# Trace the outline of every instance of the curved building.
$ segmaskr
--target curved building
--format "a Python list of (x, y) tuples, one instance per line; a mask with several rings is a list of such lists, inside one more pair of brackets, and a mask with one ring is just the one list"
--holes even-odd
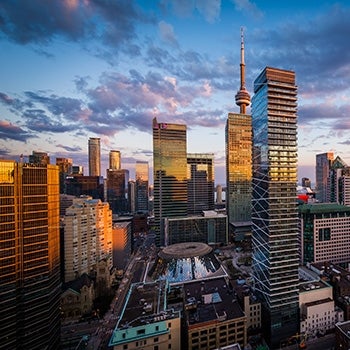
[(188, 242), (184, 243), (179, 243), (167, 246), (159, 252), (157, 261), (152, 276), (154, 280), (161, 279), (159, 280), (165, 279), (170, 283), (180, 283), (213, 277), (223, 276), (226, 275), (219, 262), (215, 256), (212, 248), (207, 244), (199, 242)]

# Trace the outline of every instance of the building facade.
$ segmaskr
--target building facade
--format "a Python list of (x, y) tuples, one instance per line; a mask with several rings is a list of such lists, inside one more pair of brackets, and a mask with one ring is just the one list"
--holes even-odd
[(306, 204), (299, 206), (300, 223), (302, 240), (301, 245), (301, 261), (303, 264), (330, 261), (335, 264), (348, 263), (350, 260), (350, 251), (343, 248), (350, 245), (350, 207), (334, 203), (315, 203), (313, 204)]
[(214, 210), (214, 154), (206, 154), (195, 153), (191, 154), (187, 154), (187, 170), (188, 192), (188, 215), (200, 215), (203, 211)]
[(334, 159), (334, 152), (326, 152), (328, 153), (317, 154), (316, 157), (316, 199), (320, 202), (327, 202), (327, 195), (328, 181), (329, 173), (332, 163)]
[(68, 282), (77, 278), (84, 273), (90, 274), (92, 271), (97, 272), (99, 263), (104, 259), (107, 263), (109, 272), (112, 267), (112, 214), (108, 204), (96, 199), (89, 197), (77, 198), (73, 201), (73, 205), (67, 208), (64, 220), (64, 245), (65, 267), (65, 272), (64, 281)]
[(207, 211), (203, 216), (194, 216), (182, 218), (165, 218), (165, 240), (168, 245), (186, 242), (200, 242), (214, 245), (227, 244), (228, 242), (228, 225), (227, 216), (223, 214), (219, 214), (213, 211)]
[(124, 222), (114, 223), (112, 232), (113, 236), (112, 240), (113, 244), (113, 265), (116, 269), (121, 270), (125, 270), (129, 261), (131, 255), (132, 245), (132, 224), (129, 220)]
[(186, 149), (187, 145), (187, 130), (186, 125), (163, 123), (158, 123), (156, 117), (153, 120), (153, 155), (154, 187), (154, 221), (156, 237), (156, 243), (159, 247), (165, 244), (164, 237), (164, 218), (171, 217), (187, 216), (187, 201), (188, 197), (187, 190), (187, 153)]
[(252, 114), (254, 141), (253, 164), (252, 213), (252, 237), (253, 259), (252, 263), (255, 293), (262, 302), (262, 310), (264, 331), (271, 346), (279, 346), (281, 341), (295, 334), (299, 329), (298, 316), (298, 267), (299, 263), (298, 248), (298, 221), (296, 183), (297, 185), (297, 88), (295, 84), (295, 72), (266, 67), (254, 82), (254, 96), (252, 100)]
[(89, 138), (88, 143), (88, 151), (89, 171), (89, 176), (101, 176), (101, 155), (100, 142), (100, 138)]
[(135, 186), (136, 184), (135, 193), (135, 212), (148, 213), (149, 207), (148, 203), (149, 201), (149, 165), (147, 161), (136, 161), (135, 174)]
[(60, 349), (60, 259), (59, 226), (59, 171), (56, 165), (40, 165), (0, 160), (0, 307), (0, 349)]
[(250, 96), (245, 86), (245, 69), (244, 50), (243, 31), (241, 31), (241, 52), (240, 75), (240, 88), (235, 97), (236, 103), (240, 108), (240, 113), (229, 113), (226, 124), (225, 133), (226, 163), (226, 210), (231, 230), (236, 240), (251, 234), (251, 207), (252, 185), (252, 120), (250, 115), (246, 114), (246, 110), (250, 103)]
[(121, 168), (121, 155), (120, 151), (116, 150), (111, 150), (109, 153), (109, 169), (116, 170), (120, 170)]
[(141, 348), (145, 350), (181, 349), (181, 312), (172, 309), (168, 309), (167, 302), (167, 290), (168, 286), (166, 281), (158, 281), (150, 283), (138, 283), (132, 284), (126, 298), (124, 306), (108, 345), (115, 350), (133, 349), (137, 349)]
[(128, 200), (129, 171), (125, 169), (115, 170), (111, 169), (107, 169), (107, 200), (114, 215), (115, 214), (120, 214), (125, 213), (129, 211)]

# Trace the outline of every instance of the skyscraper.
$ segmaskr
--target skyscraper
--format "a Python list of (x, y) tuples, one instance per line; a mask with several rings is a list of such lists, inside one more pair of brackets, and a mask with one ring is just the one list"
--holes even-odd
[(253, 168), (252, 219), (253, 274), (255, 291), (262, 303), (263, 324), (272, 349), (280, 346), (280, 341), (298, 333), (298, 267), (299, 263), (298, 250), (298, 221), (296, 183), (297, 185), (297, 88), (295, 84), (295, 72), (266, 67), (254, 82), (254, 96), (252, 100), (252, 114), (254, 141)]
[(89, 167), (89, 176), (101, 176), (101, 157), (100, 142), (100, 138), (89, 138), (88, 143), (88, 147)]
[(317, 154), (316, 157), (316, 199), (320, 202), (327, 202), (327, 186), (330, 168), (334, 159), (334, 152), (326, 152), (328, 153)]
[[(241, 57), (240, 72), (241, 84), (240, 89), (236, 95), (236, 103), (240, 108), (240, 113), (229, 113), (225, 129), (226, 147), (226, 205), (229, 222), (233, 227), (238, 227), (242, 230), (241, 234), (247, 233), (251, 231), (251, 195), (252, 191), (251, 187), (252, 175), (252, 123), (251, 116), (246, 113), (246, 109), (250, 103), (250, 96), (245, 87), (245, 71), (243, 31), (241, 34)], [(238, 233), (234, 232), (237, 239)]]
[(154, 188), (154, 213), (155, 219), (156, 241), (157, 246), (167, 244), (164, 234), (164, 218), (168, 217), (187, 216), (187, 154), (186, 145), (187, 138), (186, 125), (163, 123), (158, 123), (156, 117), (153, 120), (153, 154)]
[(0, 349), (60, 349), (60, 264), (59, 221), (59, 168), (54, 165), (38, 165), (5, 160), (0, 160), (0, 309)]
[(125, 169), (115, 170), (107, 169), (107, 200), (114, 215), (115, 214), (120, 214), (125, 213), (129, 211), (128, 204), (128, 198), (127, 198), (129, 178), (129, 171)]
[(188, 215), (200, 215), (203, 211), (210, 210), (214, 210), (214, 154), (209, 154), (191, 153), (187, 155), (188, 202)]
[(60, 189), (60, 193), (62, 194), (66, 194), (65, 181), (67, 175), (71, 175), (72, 173), (73, 162), (72, 159), (68, 158), (65, 158), (59, 157), (57, 158), (56, 159), (56, 165), (59, 166), (59, 171)]
[(149, 189), (149, 165), (147, 161), (136, 161), (135, 176), (136, 178), (135, 199), (136, 212), (141, 212), (148, 213), (148, 205), (149, 197), (148, 193)]
[(121, 155), (120, 151), (116, 150), (111, 150), (109, 153), (109, 169), (116, 170), (120, 170), (121, 168)]

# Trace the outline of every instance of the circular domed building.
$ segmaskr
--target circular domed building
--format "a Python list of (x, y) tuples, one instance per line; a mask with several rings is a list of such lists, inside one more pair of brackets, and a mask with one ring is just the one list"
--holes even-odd
[(166, 279), (170, 283), (177, 283), (218, 276), (222, 276), (226, 275), (215, 255), (212, 248), (205, 243), (197, 242), (188, 242), (184, 243), (179, 243), (168, 246), (162, 249), (158, 254), (158, 258), (151, 273), (153, 280)]

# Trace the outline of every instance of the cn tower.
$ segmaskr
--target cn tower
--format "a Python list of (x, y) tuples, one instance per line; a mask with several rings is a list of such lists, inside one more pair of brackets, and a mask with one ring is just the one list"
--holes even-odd
[(250, 96), (245, 86), (245, 72), (244, 51), (244, 45), (243, 28), (241, 28), (241, 53), (240, 74), (240, 83), (241, 81), (240, 89), (237, 93), (235, 97), (236, 103), (240, 108), (240, 113), (245, 115), (246, 111), (246, 107), (250, 105)]

